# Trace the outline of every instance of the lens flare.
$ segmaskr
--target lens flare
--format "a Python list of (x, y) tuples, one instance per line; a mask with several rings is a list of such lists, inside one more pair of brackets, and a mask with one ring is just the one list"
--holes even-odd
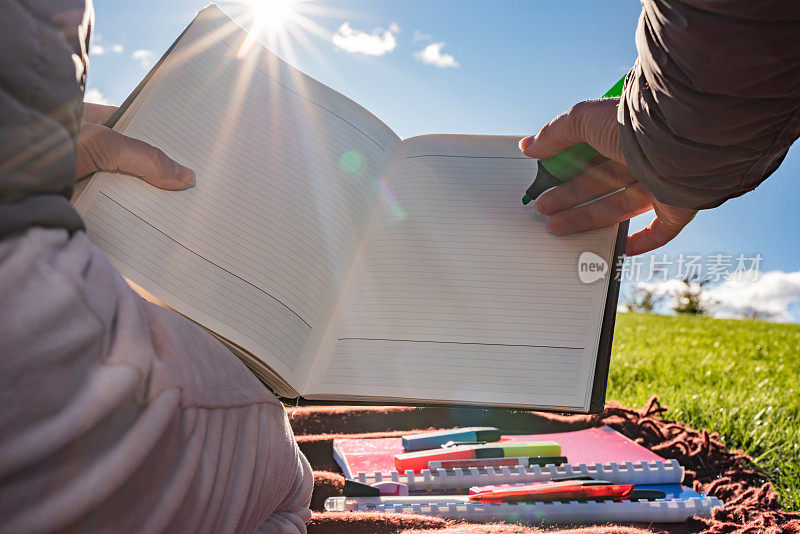
[(378, 181), (378, 186), (382, 196), (383, 201), (385, 202), (387, 206), (398, 221), (405, 220), (407, 216), (403, 209), (401, 208), (389, 186), (385, 179), (381, 178)]
[(341, 157), (339, 161), (340, 168), (345, 172), (352, 175), (357, 173), (362, 168), (363, 162), (363, 157), (359, 152), (352, 150), (344, 153)]

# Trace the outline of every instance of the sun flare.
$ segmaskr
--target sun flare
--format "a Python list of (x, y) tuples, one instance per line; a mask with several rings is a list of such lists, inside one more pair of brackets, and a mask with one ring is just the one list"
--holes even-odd
[(287, 22), (291, 21), (297, 14), (297, 10), (298, 0), (250, 0), (253, 17), (253, 26), (262, 29), (262, 31), (273, 32), (282, 30)]
[(241, 45), (236, 57), (243, 60), (253, 54), (258, 55), (258, 43), (265, 45), (269, 50), (280, 55), (290, 62), (295, 62), (295, 49), (300, 48), (324, 64), (324, 58), (313, 42), (314, 38), (330, 43), (332, 32), (319, 23), (317, 19), (336, 19), (351, 18), (355, 13), (340, 8), (323, 5), (326, 0), (219, 0), (227, 11), (247, 30), (248, 36)]

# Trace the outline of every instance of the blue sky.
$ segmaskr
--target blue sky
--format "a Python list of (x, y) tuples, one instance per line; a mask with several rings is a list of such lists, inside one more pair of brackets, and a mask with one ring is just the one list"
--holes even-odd
[[(641, 6), (636, 0), (550, 1), (361, 0), (357, 1), (313, 0), (309, 3), (326, 9), (324, 13), (306, 15), (327, 32), (324, 36), (308, 35), (314, 51), (295, 46), (295, 54), (275, 50), (301, 70), (352, 98), (383, 120), (402, 137), (428, 133), (530, 134), (577, 101), (600, 96), (626, 71), (636, 58), (634, 33)], [(800, 148), (794, 145), (779, 171), (753, 192), (713, 210), (701, 212), (682, 234), (657, 254), (762, 254), (761, 270), (800, 271), (800, 209)], [(96, 44), (102, 47), (102, 54), (92, 54), (88, 87), (111, 103), (120, 104), (146, 73), (147, 54), (134, 51), (149, 51), (157, 59), (206, 2), (202, 0), (139, 1), (96, 0)], [(347, 52), (333, 44), (332, 37), (345, 22), (351, 30), (383, 37), (391, 28), (395, 46), (381, 56)], [(438, 55), (449, 54), (458, 65), (443, 68), (422, 62), (414, 55), (434, 43), (443, 43)], [(634, 229), (647, 225), (650, 214), (633, 220)], [(237, 5), (222, 2), (222, 7), (236, 12)]]

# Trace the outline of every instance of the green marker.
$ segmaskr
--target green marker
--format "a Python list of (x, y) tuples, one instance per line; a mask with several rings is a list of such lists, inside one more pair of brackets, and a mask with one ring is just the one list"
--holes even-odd
[[(549, 158), (538, 160), (538, 168), (534, 182), (526, 191), (521, 202), (526, 205), (550, 188), (560, 185), (569, 181), (592, 159), (598, 156), (598, 152), (586, 143), (579, 143)], [(604, 94), (602, 98), (609, 98), (621, 96), (625, 79), (625, 75), (615, 85)]]

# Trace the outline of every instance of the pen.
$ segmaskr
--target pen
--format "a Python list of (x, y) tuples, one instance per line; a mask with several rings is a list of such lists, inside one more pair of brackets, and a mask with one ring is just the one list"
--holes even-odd
[(473, 494), (510, 489), (516, 489), (531, 486), (541, 486), (542, 484), (571, 482), (577, 484), (583, 482), (593, 482), (597, 485), (610, 485), (615, 483), (605, 480), (600, 480), (587, 477), (574, 477), (576, 478), (553, 479), (554, 480), (527, 483), (523, 482), (512, 483), (493, 485), (473, 486), (469, 488), (468, 494)]
[(470, 494), (468, 500), (483, 502), (509, 502), (567, 500), (624, 500), (630, 496), (634, 488), (633, 484), (613, 484), (603, 481), (564, 481), (508, 487), (495, 488)]
[(567, 458), (563, 456), (537, 456), (533, 457), (518, 457), (496, 458), (476, 459), (454, 460), (443, 460), (429, 461), (428, 468), (432, 470), (439, 469), (467, 469), (473, 467), (485, 468), (490, 467), (494, 468), (507, 466), (512, 467), (522, 466), (527, 467), (535, 465), (541, 466), (550, 465), (561, 465), (567, 462)]
[[(629, 486), (625, 484), (616, 484), (607, 481), (587, 479), (567, 481), (551, 481), (548, 487), (562, 490), (568, 487), (570, 483), (584, 487), (615, 486), (617, 489), (597, 490), (594, 496), (582, 496), (575, 497), (585, 500), (592, 499), (613, 498), (618, 495), (622, 495), (619, 499), (636, 500), (657, 500), (666, 498), (666, 492), (652, 489), (639, 489), (634, 486), (632, 491), (628, 494), (626, 489), (620, 489), (620, 486)], [(531, 486), (536, 492), (549, 484), (533, 484), (529, 485), (516, 483), (491, 486), (472, 487), (469, 491), (469, 495), (486, 494), (502, 491), (525, 491), (524, 486)], [(547, 498), (551, 500), (562, 500), (551, 493)], [(555, 487), (554, 484), (561, 484), (561, 488)]]
[(402, 445), (405, 452), (411, 452), (421, 450), (437, 448), (449, 442), (493, 442), (501, 439), (501, 435), (499, 429), (492, 427), (468, 427), (455, 429), (421, 433), (402, 436)]
[(493, 443), (484, 445), (458, 446), (399, 454), (394, 457), (395, 466), (399, 472), (403, 473), (409, 469), (417, 473), (428, 468), (430, 461), (515, 457), (526, 456), (560, 456), (561, 448), (558, 443), (551, 441), (542, 441), (540, 442)]
[[(533, 183), (526, 191), (521, 202), (526, 205), (547, 190), (567, 182), (573, 178), (592, 159), (600, 154), (587, 143), (580, 143), (568, 148), (553, 157), (538, 160), (537, 167), (537, 173)], [(616, 84), (604, 94), (602, 98), (608, 98), (621, 96), (626, 76), (623, 76)]]

